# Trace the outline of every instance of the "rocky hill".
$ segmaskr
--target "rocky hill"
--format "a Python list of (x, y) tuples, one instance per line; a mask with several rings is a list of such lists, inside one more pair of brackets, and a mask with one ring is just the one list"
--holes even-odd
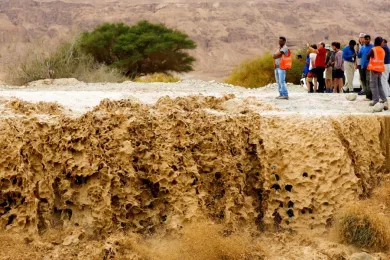
[(297, 47), (307, 42), (329, 41), (338, 40), (344, 42), (357, 37), (358, 33), (365, 32), (374, 35), (390, 35), (389, 18), (390, 2), (383, 0), (379, 1), (367, 0), (354, 1), (350, 0), (303, 0), (267, 1), (263, 0), (245, 1), (219, 1), (215, 0), (195, 1), (174, 0), (152, 1), (129, 0), (115, 1), (92, 0), (80, 1), (73, 0), (61, 1), (37, 0), (2, 0), (0, 4), (0, 41), (3, 51), (1, 62), (5, 62), (5, 50), (16, 43), (27, 43), (38, 37), (53, 39), (76, 27), (82, 30), (90, 30), (100, 23), (108, 21), (113, 22), (121, 21), (132, 24), (142, 19), (163, 23), (170, 27), (176, 28), (189, 34), (198, 44), (198, 48), (192, 53), (197, 59), (194, 75), (204, 79), (221, 79), (228, 75), (232, 68), (245, 59), (254, 57), (268, 50), (273, 50), (280, 35), (286, 36), (290, 46)]

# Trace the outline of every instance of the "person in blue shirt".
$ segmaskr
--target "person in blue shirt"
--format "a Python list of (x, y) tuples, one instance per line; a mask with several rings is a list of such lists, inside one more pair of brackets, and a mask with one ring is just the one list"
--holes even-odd
[(361, 49), (358, 55), (359, 58), (361, 58), (361, 66), (363, 74), (362, 77), (363, 88), (365, 92), (366, 98), (366, 100), (372, 100), (372, 95), (370, 87), (370, 71), (366, 69), (368, 68), (369, 61), (366, 56), (369, 52), (374, 46), (370, 43), (371, 39), (370, 35), (366, 35), (364, 38), (364, 42), (365, 44)]
[(355, 69), (354, 67), (355, 65), (355, 61), (356, 55), (355, 51), (356, 41), (352, 39), (349, 43), (349, 45), (343, 48), (342, 55), (344, 62), (344, 69), (346, 80), (343, 90), (345, 92), (353, 92), (354, 88), (353, 85), (353, 81)]
[(303, 73), (301, 81), (302, 86), (303, 85), (307, 87), (306, 88), (310, 91), (308, 92), (313, 92), (313, 88), (311, 83), (310, 86), (306, 86), (306, 82), (307, 75), (309, 71), (310, 59), (309, 52), (307, 52), (306, 59), (305, 61), (302, 60), (304, 63), (305, 64), (303, 69)]
[(306, 77), (307, 73), (309, 72), (310, 58), (309, 53), (307, 56), (306, 54), (306, 59), (304, 68), (303, 73), (304, 73), (304, 77)]

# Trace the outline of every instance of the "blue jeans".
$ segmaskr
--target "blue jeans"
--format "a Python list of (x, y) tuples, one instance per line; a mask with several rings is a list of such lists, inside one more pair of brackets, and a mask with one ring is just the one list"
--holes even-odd
[(278, 84), (278, 89), (280, 96), (288, 96), (288, 91), (286, 87), (286, 70), (283, 70), (279, 68), (275, 68), (275, 77), (276, 81)]

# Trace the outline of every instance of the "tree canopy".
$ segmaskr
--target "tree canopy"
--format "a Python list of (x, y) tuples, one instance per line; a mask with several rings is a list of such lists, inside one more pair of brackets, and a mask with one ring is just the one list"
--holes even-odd
[(162, 24), (153, 24), (145, 20), (139, 22), (133, 26), (129, 26), (122, 23), (106, 23), (97, 27), (94, 31), (82, 33), (80, 41), (80, 48), (85, 52), (92, 55), (98, 62), (118, 68), (126, 75), (131, 77), (135, 77), (141, 74), (158, 73), (165, 73), (169, 71), (184, 72), (188, 72), (193, 70), (192, 64), (196, 60), (186, 52), (186, 50), (195, 49), (196, 45), (187, 35), (179, 31), (168, 28)]

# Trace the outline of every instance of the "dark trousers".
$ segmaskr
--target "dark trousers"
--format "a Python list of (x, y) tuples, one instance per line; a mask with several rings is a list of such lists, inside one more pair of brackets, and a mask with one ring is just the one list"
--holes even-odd
[[(388, 81), (390, 86), (390, 76), (389, 75)], [(390, 75), (390, 74), (389, 74)]]
[(366, 74), (365, 72), (366, 78), (366, 87), (367, 85), (366, 94), (366, 98), (372, 100), (372, 98), (373, 98), (371, 89), (370, 84), (370, 80), (371, 72), (366, 68), (365, 70)]
[(387, 102), (387, 98), (383, 89), (382, 82), (381, 84), (382, 73), (380, 72), (370, 71), (370, 86), (372, 94), (372, 99), (374, 103), (380, 102), (379, 101), (379, 97), (382, 101)]
[(363, 69), (361, 69), (360, 65), (359, 67), (359, 71), (360, 81), (362, 85), (360, 86), (363, 92), (365, 92), (365, 88), (366, 90), (364, 79), (365, 81), (365, 75), (364, 75), (365, 73)]
[(325, 68), (323, 67), (317, 67), (316, 70), (317, 79), (318, 83), (318, 92), (320, 93), (324, 93), (325, 91), (325, 83), (324, 74)]
[(370, 86), (370, 71), (366, 69), (368, 68), (363, 68), (361, 74), (363, 86), (363, 88), (366, 94), (366, 98), (372, 100), (372, 94)]

